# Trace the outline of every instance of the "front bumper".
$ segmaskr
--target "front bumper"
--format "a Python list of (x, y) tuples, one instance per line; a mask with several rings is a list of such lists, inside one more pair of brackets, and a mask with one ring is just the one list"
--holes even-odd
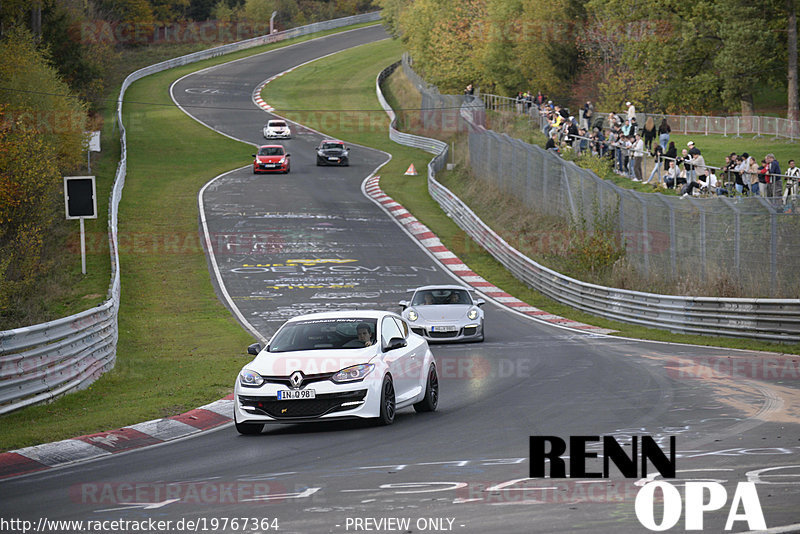
[(456, 325), (455, 330), (437, 332), (435, 329), (443, 326), (438, 324), (414, 323), (410, 323), (410, 326), (413, 331), (430, 342), (449, 342), (474, 341), (483, 339), (484, 334), (483, 329), (483, 323), (472, 322), (462, 325)]
[(317, 155), (317, 165), (324, 165), (345, 166), (349, 165), (349, 161), (348, 157), (344, 156), (340, 157), (332, 156), (323, 156)]
[(282, 133), (269, 132), (263, 131), (263, 135), (265, 139), (290, 139), (292, 133), (288, 132)]
[(380, 396), (380, 387), (376, 387), (370, 382), (362, 381), (350, 384), (317, 383), (308, 386), (316, 390), (316, 398), (300, 400), (277, 400), (277, 389), (287, 389), (277, 384), (267, 383), (258, 388), (246, 388), (237, 384), (235, 390), (235, 402), (236, 420), (240, 422), (257, 423), (294, 423), (359, 418), (374, 418), (379, 416)]
[(285, 172), (288, 168), (288, 162), (281, 164), (264, 164), (260, 163), (256, 165), (254, 163), (253, 172), (256, 173), (281, 172)]

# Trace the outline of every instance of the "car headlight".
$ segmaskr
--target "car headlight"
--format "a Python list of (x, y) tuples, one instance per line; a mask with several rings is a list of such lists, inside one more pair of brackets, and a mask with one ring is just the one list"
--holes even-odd
[(470, 320), (476, 320), (479, 314), (478, 310), (473, 308), (473, 309), (470, 310), (467, 315)]
[(285, 161), (285, 157), (282, 157), (278, 162), (278, 163), (283, 164)]
[(414, 320), (415, 322), (418, 318), (418, 315), (416, 311), (412, 310), (409, 310), (407, 316), (408, 314), (408, 319), (413, 322)]
[(373, 370), (375, 364), (360, 364), (343, 369), (330, 378), (331, 380), (336, 383), (352, 382), (362, 380)]
[(264, 379), (261, 375), (257, 373), (247, 369), (243, 369), (239, 375), (239, 380), (241, 385), (247, 387), (259, 387), (264, 383)]

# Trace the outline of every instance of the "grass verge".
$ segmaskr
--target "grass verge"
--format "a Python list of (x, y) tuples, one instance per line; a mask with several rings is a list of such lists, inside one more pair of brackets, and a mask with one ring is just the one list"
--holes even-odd
[[(197, 193), (204, 183), (221, 173), (245, 164), (241, 154), (250, 154), (252, 146), (222, 137), (175, 109), (167, 91), (173, 81), (191, 71), (343, 30), (339, 29), (225, 56), (149, 76), (130, 86), (126, 100), (151, 103), (124, 106), (124, 119), (128, 135), (128, 172), (119, 216), (122, 292), (116, 367), (85, 390), (64, 396), (51, 404), (34, 406), (0, 417), (0, 451), (8, 450), (116, 428), (146, 420), (178, 414), (231, 393), (235, 375), (246, 360), (244, 348), (253, 341), (218, 300), (212, 287), (198, 228)], [(87, 258), (89, 273), (94, 265), (100, 278), (103, 263), (108, 264), (107, 246), (99, 245)], [(97, 188), (106, 203), (115, 165), (110, 156), (103, 161), (106, 184)], [(98, 220), (96, 231), (105, 236), (105, 225)], [(98, 282), (106, 293), (108, 274)]]
[[(543, 296), (516, 279), (497, 261), (463, 232), (440, 208), (428, 194), (426, 178), (421, 175), (410, 177), (402, 174), (412, 161), (418, 169), (423, 169), (432, 156), (397, 144), (388, 139), (388, 119), (370, 115), (373, 128), (366, 132), (353, 120), (331, 120), (324, 122), (320, 117), (337, 117), (320, 112), (316, 118), (307, 112), (283, 112), (289, 119), (301, 121), (332, 136), (391, 152), (394, 156), (393, 160), (380, 170), (382, 189), (403, 205), (440, 237), (444, 244), (455, 253), (477, 273), (509, 293), (535, 306), (571, 319), (619, 331), (619, 335), (635, 338), (754, 350), (796, 353), (797, 346), (742, 339), (702, 336), (679, 335), (666, 331), (644, 328), (608, 320), (580, 312)], [(339, 109), (360, 110), (370, 113), (379, 107), (374, 92), (374, 81), (379, 71), (398, 59), (402, 51), (401, 46), (393, 41), (385, 41), (377, 44), (367, 45), (313, 63), (273, 81), (264, 88), (261, 96), (277, 109), (319, 109), (322, 104), (314, 95), (326, 93), (326, 107)], [(398, 69), (385, 83), (385, 95), (394, 109), (419, 109), (419, 101), (412, 86)]]

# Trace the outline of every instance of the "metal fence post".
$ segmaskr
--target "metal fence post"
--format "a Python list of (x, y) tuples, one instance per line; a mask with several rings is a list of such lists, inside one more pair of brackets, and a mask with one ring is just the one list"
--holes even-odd
[(770, 218), (770, 228), (771, 232), (770, 239), (770, 263), (771, 285), (771, 295), (777, 295), (777, 215), (773, 209)]
[(650, 251), (649, 242), (647, 238), (648, 234), (647, 204), (644, 198), (640, 198), (642, 210), (642, 235), (640, 240), (643, 251), (644, 259), (643, 257), (644, 276), (649, 277), (649, 255)]

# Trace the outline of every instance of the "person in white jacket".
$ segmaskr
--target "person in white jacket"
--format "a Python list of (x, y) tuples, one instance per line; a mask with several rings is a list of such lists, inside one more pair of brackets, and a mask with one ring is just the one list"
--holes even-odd
[(644, 148), (644, 142), (641, 136), (637, 133), (635, 136), (635, 140), (632, 147), (633, 151), (634, 181), (642, 182), (643, 178), (643, 170)]

